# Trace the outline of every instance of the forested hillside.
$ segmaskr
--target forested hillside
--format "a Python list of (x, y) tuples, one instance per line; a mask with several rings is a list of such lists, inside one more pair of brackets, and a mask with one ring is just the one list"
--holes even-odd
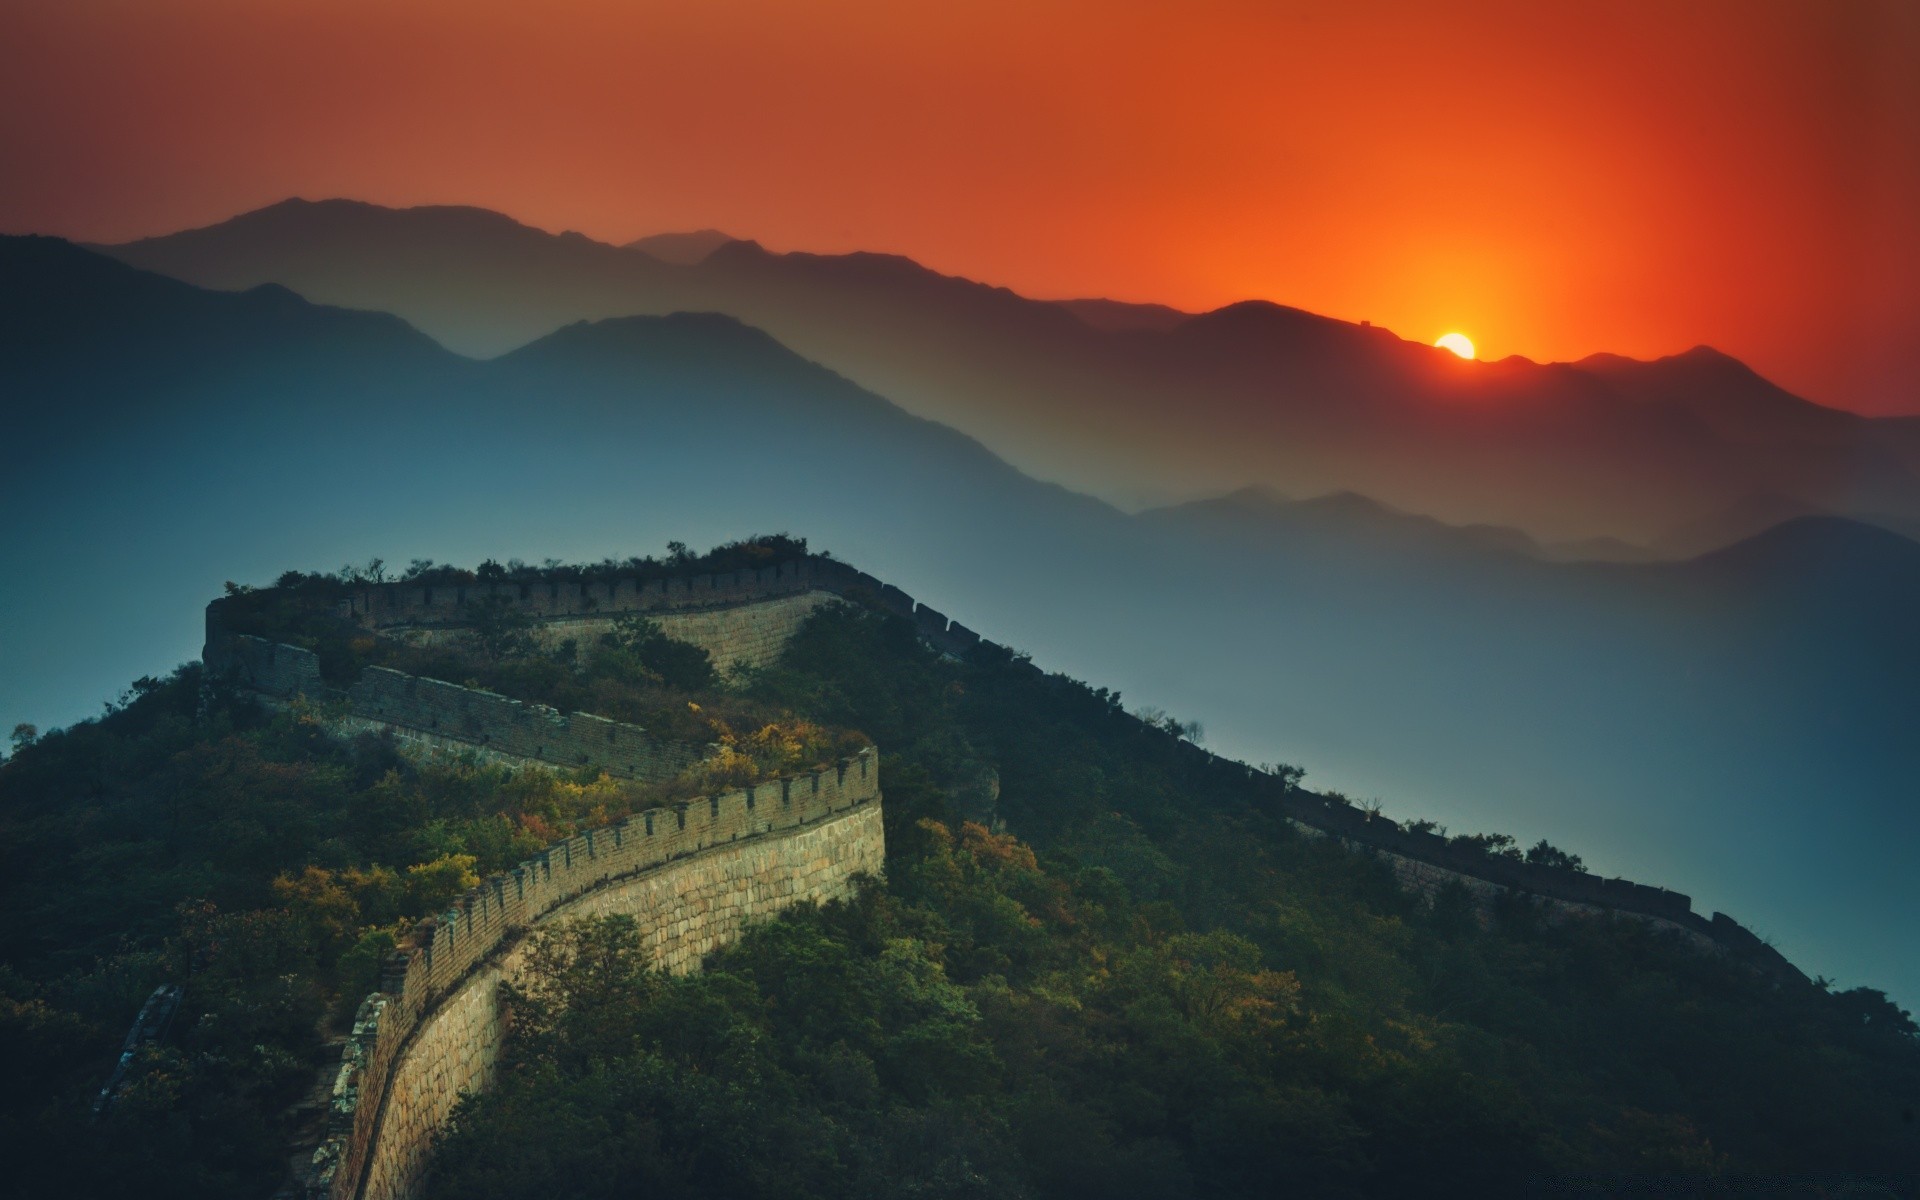
[[(465, 1108), (443, 1149), (436, 1196), (673, 1195), (1141, 1196), (1507, 1194), (1544, 1184), (1605, 1195), (1653, 1175), (1733, 1190), (1761, 1177), (1869, 1181), (1905, 1196), (1920, 1176), (1920, 1043), (1912, 1020), (1875, 991), (1782, 986), (1622, 918), (1550, 923), (1520, 899), (1481, 913), (1463, 891), (1421, 901), (1370, 858), (1301, 834), (1264, 808), (1244, 774), (1209, 766), (1125, 713), (1119, 697), (986, 652), (967, 663), (937, 657), (902, 619), (846, 604), (816, 614), (774, 669), (717, 682), (694, 670), (670, 681), (639, 647), (605, 667), (555, 663), (511, 645), (491, 676), (628, 695), (640, 712), (697, 705), (744, 742), (770, 729), (859, 731), (881, 747), (889, 868), (857, 900), (763, 925), (694, 978), (653, 977), (618, 921), (550, 934), (513, 999), (517, 1016), (504, 1085)], [(23, 743), (0, 771), (5, 895), (14, 916), (0, 935), (0, 1038), (17, 1080), (0, 1104), (10, 1194), (122, 1195), (133, 1177), (147, 1196), (258, 1197), (272, 1191), (328, 1032), (367, 990), (392, 939), (463, 887), (562, 834), (653, 802), (646, 787), (527, 770), (413, 765), (378, 740), (333, 741), (311, 713), (267, 714), (188, 667), (167, 680), (142, 680), (102, 719)], [(165, 1039), (143, 1050), (101, 1120), (89, 1110), (140, 1000), (168, 980), (186, 986), (181, 1011)]]

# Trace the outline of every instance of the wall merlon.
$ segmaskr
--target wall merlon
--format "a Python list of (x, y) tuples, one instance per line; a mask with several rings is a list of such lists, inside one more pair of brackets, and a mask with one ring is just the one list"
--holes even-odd
[(921, 634), (937, 642), (944, 643), (949, 624), (948, 617), (922, 604), (918, 604), (914, 613), (915, 624)]
[(881, 584), (878, 599), (881, 606), (898, 615), (909, 618), (913, 616), (915, 605), (913, 598), (900, 589), (889, 584)]

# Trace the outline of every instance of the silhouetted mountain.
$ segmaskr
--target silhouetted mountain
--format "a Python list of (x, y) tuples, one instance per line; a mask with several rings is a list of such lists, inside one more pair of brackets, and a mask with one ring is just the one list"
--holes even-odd
[(1495, 556), (1543, 557), (1544, 549), (1521, 531), (1493, 526), (1452, 526), (1432, 518), (1401, 512), (1357, 493), (1341, 492), (1304, 500), (1290, 500), (1264, 488), (1245, 488), (1215, 500), (1201, 501), (1143, 512), (1140, 519), (1173, 530), (1239, 539), (1250, 548), (1279, 539), (1316, 539), (1344, 548), (1423, 557), (1464, 557), (1480, 560)]
[(1920, 437), (1909, 424), (1864, 419), (1791, 397), (1728, 358), (1702, 349), (1645, 364), (1601, 355), (1575, 364), (1469, 363), (1389, 333), (1258, 302), (1183, 319), (1148, 306), (1033, 301), (999, 288), (939, 275), (898, 256), (774, 254), (749, 241), (726, 242), (691, 267), (462, 209), (395, 210), (331, 201), (289, 202), (217, 226), (112, 248), (124, 260), (209, 286), (236, 288), (274, 280), (318, 301), (394, 311), (462, 353), (496, 354), (580, 318), (692, 310), (728, 312), (909, 410), (969, 432), (1030, 473), (1130, 505), (1218, 493), (1221, 483), (1263, 483), (1296, 493), (1354, 491), (1453, 523), (1506, 525), (1555, 542), (1607, 536), (1644, 544), (1757, 493), (1793, 498), (1818, 510), (1920, 521)]
[(703, 229), (695, 231), (664, 233), (647, 236), (625, 244), (624, 248), (642, 251), (661, 261), (683, 265), (694, 265), (704, 260), (717, 248), (736, 239), (718, 230)]
[(1670, 557), (1692, 557), (1751, 538), (1777, 525), (1799, 518), (1819, 514), (1821, 510), (1816, 506), (1795, 498), (1771, 494), (1753, 494), (1740, 499), (1725, 509), (1682, 524), (1655, 541), (1654, 547)]
[(1657, 551), (1616, 538), (1602, 536), (1547, 544), (1541, 547), (1541, 556), (1549, 561), (1579, 562), (1642, 563), (1656, 561), (1664, 557)]
[(262, 283), (239, 295), (209, 291), (127, 266), (59, 239), (27, 236), (0, 239), (0, 368), (11, 372), (74, 371), (107, 374), (124, 371), (163, 372), (169, 364), (215, 358), (258, 358), (310, 353), (337, 357), (347, 345), (358, 355), (376, 355), (386, 368), (405, 361), (445, 360), (446, 351), (393, 315), (314, 306), (279, 284)]
[[(1681, 558), (1692, 557), (1751, 538), (1782, 524), (1802, 518), (1836, 515), (1815, 505), (1790, 497), (1768, 494), (1755, 494), (1743, 498), (1727, 508), (1674, 528), (1653, 544), (1666, 557)], [(1868, 511), (1849, 514), (1851, 520), (1878, 527), (1907, 538), (1920, 537), (1920, 521)]]
[[(445, 352), (392, 318), (312, 305), (277, 288), (222, 296), (42, 240), (0, 242), (0, 390), (32, 432), (9, 440), (0, 500), (15, 517), (0, 543), (0, 621), (35, 636), (0, 640), (0, 725), (68, 721), (136, 670), (160, 671), (192, 655), (202, 635), (189, 615), (226, 580), (269, 581), (288, 566), (316, 567), (372, 555), (457, 561), (558, 555), (580, 561), (791, 530), (1040, 661), (1208, 727), (1209, 745), (1252, 760), (1300, 761), (1320, 783), (1383, 797), (1398, 814), (1564, 845), (1601, 871), (1665, 883), (1751, 923), (1809, 969), (1920, 994), (1906, 929), (1920, 921), (1907, 858), (1920, 824), (1911, 799), (1920, 753), (1909, 729), (1920, 707), (1908, 545), (1847, 523), (1797, 522), (1723, 554), (1691, 562), (1625, 566), (1539, 562), (1518, 534), (1448, 525), (1342, 494), (1283, 502), (1250, 493), (1137, 517), (1035, 480), (976, 442), (795, 354), (765, 332), (716, 314), (619, 318), (550, 329), (543, 338), (490, 362)], [(1435, 427), (1447, 437), (1484, 416), (1488, 445), (1555, 444), (1541, 432), (1612, 430), (1621, 447), (1662, 428), (1702, 431), (1704, 419), (1656, 397), (1627, 404), (1601, 372), (1509, 362), (1473, 369), (1389, 335), (1265, 305), (1198, 316), (1165, 334), (1098, 334), (1065, 309), (929, 276), (902, 259), (774, 256), (743, 242), (708, 260), (790, 273), (794, 295), (843, 315), (890, 281), (928, 302), (889, 320), (905, 329), (933, 313), (964, 314), (976, 333), (1003, 317), (1011, 339), (1077, 338), (1134, 360), (1185, 363), (1186, 379), (1309, 380), (1363, 365), (1383, 387), (1350, 399), (1394, 414), (1397, 378), (1459, 388), (1455, 415)], [(691, 271), (459, 211), (434, 227), (526, 245), (533, 261), (578, 251), (593, 270), (633, 260), (642, 273)], [(1482, 389), (1552, 379), (1570, 411), (1544, 419), (1537, 399)], [(351, 227), (421, 217), (303, 205)], [(1095, 798), (1122, 782), (1063, 775), (1050, 786)], [(1114, 393), (1114, 422), (1144, 421), (1139, 394)], [(1337, 408), (1304, 384), (1294, 414)], [(433, 304), (454, 303), (454, 290), (410, 280)], [(1594, 415), (1627, 412), (1633, 438)]]
[(1189, 319), (1193, 314), (1164, 305), (1131, 303), (1104, 299), (1078, 299), (1057, 302), (1094, 329), (1111, 332), (1144, 330), (1164, 332)]
[(1737, 544), (1704, 555), (1689, 564), (1690, 569), (1746, 587), (1778, 593), (1832, 593), (1860, 603), (1894, 606), (1909, 616), (1916, 630), (1920, 630), (1920, 612), (1910, 606), (1920, 594), (1920, 542), (1865, 523), (1832, 516), (1803, 516), (1783, 522)]

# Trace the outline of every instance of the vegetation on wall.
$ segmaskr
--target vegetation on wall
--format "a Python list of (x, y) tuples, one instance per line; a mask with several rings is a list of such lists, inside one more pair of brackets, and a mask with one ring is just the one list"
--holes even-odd
[[(1764, 1173), (1909, 1180), (1920, 1172), (1920, 1051), (1912, 1019), (1876, 991), (1782, 986), (1625, 918), (1549, 923), (1522, 899), (1485, 913), (1461, 890), (1418, 900), (1371, 857), (1295, 833), (1242, 773), (1215, 768), (1127, 715), (1116, 694), (1037, 674), (990, 648), (961, 663), (928, 650), (905, 620), (839, 604), (815, 614), (776, 666), (699, 692), (629, 673), (631, 687), (764, 723), (734, 725), (736, 753), (807, 754), (804, 730), (860, 729), (882, 747), (889, 871), (852, 902), (796, 912), (756, 930), (694, 978), (652, 976), (621, 921), (547, 933), (519, 990), (504, 1086), (462, 1108), (433, 1188), (445, 1196), (633, 1195), (1266, 1196), (1278, 1185), (1311, 1195), (1510, 1194), (1549, 1179), (1598, 1195), (1650, 1174), (1721, 1181)], [(650, 802), (648, 789), (597, 777), (406, 762), (381, 740), (334, 741), (310, 711), (269, 715), (190, 669), (140, 683), (101, 720), (25, 739), (0, 772), (0, 885), (13, 918), (0, 931), (0, 1055), (34, 1084), (0, 1092), (1, 1194), (142, 1195), (259, 1198), (275, 1186), (296, 1104), (326, 1067), (322, 1035), (372, 987), (379, 958), (413, 919), (549, 841)], [(186, 986), (182, 1012), (165, 1041), (138, 1051), (122, 1092), (97, 1124), (89, 1109), (139, 1003), (163, 980)], [(494, 663), (462, 650), (466, 670), (547, 670), (552, 658), (509, 643)], [(638, 655), (650, 636), (636, 625), (618, 651)], [(586, 688), (574, 662), (553, 677)]]

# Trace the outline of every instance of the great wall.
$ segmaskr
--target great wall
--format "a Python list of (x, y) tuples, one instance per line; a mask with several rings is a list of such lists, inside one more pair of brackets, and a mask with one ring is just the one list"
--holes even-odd
[[(333, 1083), (326, 1134), (304, 1164), (296, 1195), (307, 1200), (405, 1200), (426, 1171), (434, 1137), (462, 1093), (485, 1088), (493, 1076), (506, 1026), (497, 986), (519, 967), (528, 931), (584, 915), (631, 914), (665, 970), (691, 970), (747, 923), (795, 902), (844, 896), (859, 873), (880, 874), (884, 861), (878, 755), (871, 748), (832, 767), (649, 811), (554, 844), (510, 871), (485, 880), (436, 917), (423, 921), (358, 1011)], [(909, 619), (925, 642), (945, 654), (997, 653), (1041, 679), (1041, 669), (869, 575), (821, 555), (754, 570), (664, 578), (561, 578), (452, 584), (388, 583), (352, 587), (341, 604), (344, 616), (383, 636), (433, 642), (463, 629), (472, 603), (505, 603), (529, 616), (541, 642), (588, 641), (625, 613), (644, 613), (670, 636), (706, 648), (717, 666), (767, 664), (813, 610), (836, 597), (859, 600)], [(583, 713), (565, 714), (474, 689), (370, 666), (347, 686), (328, 685), (313, 652), (230, 631), (217, 600), (207, 611), (206, 666), (279, 704), (301, 697), (325, 702), (340, 733), (381, 732), (415, 754), (599, 771), (641, 781), (670, 778), (702, 758), (707, 749), (655, 739), (642, 728)], [(1555, 916), (1613, 912), (1642, 918), (1780, 979), (1806, 978), (1769, 945), (1722, 913), (1702, 918), (1678, 892), (1480, 853), (1214, 754), (1151, 723), (1138, 722), (1139, 735), (1168, 739), (1199, 773), (1254, 790), (1260, 803), (1301, 830), (1383, 858), (1407, 887), (1429, 893), (1459, 883), (1484, 904), (1506, 895), (1525, 896)]]

